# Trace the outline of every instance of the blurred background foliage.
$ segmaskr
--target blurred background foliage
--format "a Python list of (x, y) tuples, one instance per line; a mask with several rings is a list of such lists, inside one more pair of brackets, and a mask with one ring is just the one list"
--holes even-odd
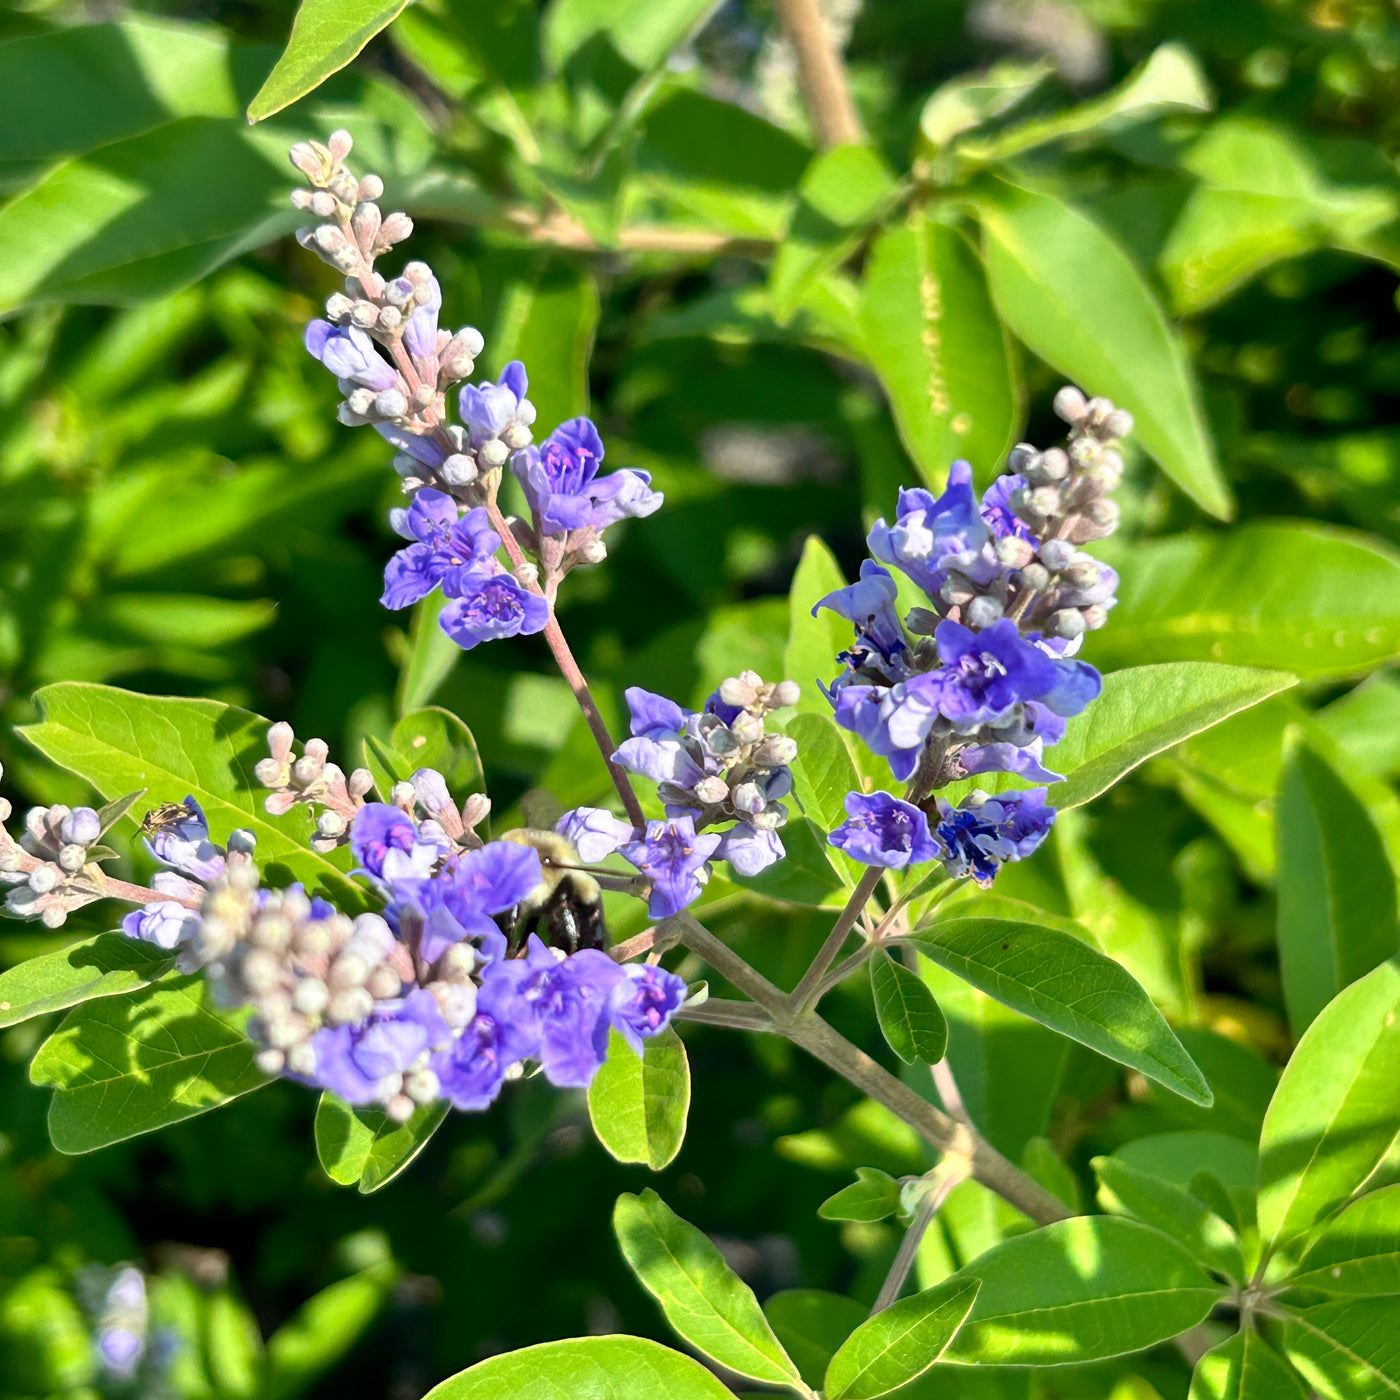
[[(820, 159), (776, 17), (764, 3), (420, 0), (314, 96), (251, 131), (241, 114), (284, 45), (293, 10), (281, 0), (126, 5), (20, 0), (0, 15), (0, 751), (12, 801), (75, 800), (80, 790), (13, 735), (40, 684), (68, 678), (229, 700), (328, 739), (348, 764), (401, 713), (433, 700), (473, 727), (498, 808), (541, 786), (566, 806), (604, 796), (599, 767), (543, 648), (521, 641), (451, 658), (377, 605), (395, 486), (381, 441), (336, 426), (334, 387), (300, 342), (333, 278), (288, 239), (286, 143), (343, 123), (419, 229), (411, 252), (438, 272), (450, 322), (481, 327), (489, 371), (523, 357), (543, 425), (590, 410), (616, 463), (652, 470), (668, 504), (564, 590), (561, 621), (607, 705), (633, 682), (690, 700), (742, 665), (781, 669), (791, 576), (812, 531), (854, 572), (866, 522), (963, 447), (985, 480), (1016, 437), (1050, 441), (1061, 332), (996, 287), (998, 211), (1024, 186), (1093, 221), (1180, 330), (1213, 446), (1193, 434), (1192, 392), (1160, 414), (1182, 492), (1142, 454), (1131, 461), (1120, 547), (1125, 602), (1085, 654), (1104, 668), (1195, 656), (1294, 670), (1306, 684), (1188, 742), (1057, 826), (1050, 850), (1004, 877), (1004, 890), (1081, 919), (1162, 1004), (1218, 1090), (1214, 1109), (1194, 1109), (951, 982), (938, 988), (952, 1023), (951, 1059), (971, 1111), (1001, 1150), (1082, 1189), (1090, 1157), (1142, 1137), (1230, 1177), (1301, 1022), (1281, 983), (1276, 939), (1307, 914), (1319, 844), (1370, 842), (1379, 867), (1376, 908), (1393, 922), (1400, 766), (1400, 607), (1389, 549), (1400, 541), (1400, 175), (1400, 16), (1382, 0), (839, 0), (831, 5), (869, 145), (846, 165)], [(600, 1329), (667, 1335), (617, 1255), (607, 1220), (614, 1195), (644, 1180), (596, 1147), (580, 1100), (525, 1083), (491, 1116), (453, 1116), (406, 1179), (370, 1198), (331, 1186), (310, 1151), (314, 1097), (281, 1082), (214, 1115), (81, 1159), (55, 1155), (24, 1068), (48, 1021), (0, 1033), (0, 1396), (80, 1395), (95, 1382), (72, 1280), (83, 1265), (138, 1259), (159, 1276), (155, 1307), (184, 1340), (181, 1395), (251, 1397), (262, 1338), (294, 1354), (306, 1300), (340, 1281), (278, 1393), (414, 1400), (442, 1376), (503, 1348)], [(913, 1134), (774, 1039), (688, 1029), (698, 1080), (688, 1143), (659, 1186), (764, 1296), (800, 1285), (873, 1297), (897, 1242), (893, 1225), (822, 1222), (814, 1208), (859, 1166), (921, 1170)], [(1167, 1353), (1079, 1370), (967, 1380), (977, 1396), (1185, 1397), (1188, 1370)], [(801, 906), (756, 922), (741, 899), (714, 911), (713, 925), (772, 977), (793, 981), (830, 918)], [(1040, 292), (1081, 328), (1077, 356), (1116, 355), (1119, 266), (1107, 257)], [(1008, 1212), (971, 1183), (960, 1188), (922, 1251), (927, 1281), (1000, 1238)], [(925, 422), (927, 383), (901, 369), (897, 338), (941, 334), (948, 380), (978, 411)], [(951, 297), (934, 315), (881, 230), (911, 228), (925, 209)], [(0, 935), (3, 966), (104, 924), (100, 908), (53, 935), (11, 924)], [(860, 1044), (878, 1044), (863, 981), (831, 998), (832, 1019)], [(969, 238), (984, 241), (1009, 339), (997, 325)]]

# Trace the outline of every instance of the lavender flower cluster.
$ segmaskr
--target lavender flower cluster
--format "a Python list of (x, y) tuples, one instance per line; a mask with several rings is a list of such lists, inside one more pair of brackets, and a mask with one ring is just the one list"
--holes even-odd
[[(891, 868), (940, 860), (951, 876), (989, 885), (1004, 862), (1023, 858), (1039, 847), (1055, 818), (1044, 788), (968, 795), (956, 808), (933, 795), (938, 788), (968, 775), (1003, 772), (1047, 783), (1061, 777), (1044, 763), (1044, 750), (1064, 736), (1066, 722), (1098, 697), (1102, 682), (1096, 669), (1074, 658), (1085, 634), (1103, 625), (1114, 602), (1118, 575), (1078, 547), (1113, 532), (1119, 513), (1109, 495), (1123, 475), (1118, 440), (1132, 429), (1131, 416), (1107, 402), (1065, 387), (1055, 398), (1056, 411), (1071, 425), (1067, 446), (1042, 452), (1024, 443), (1011, 453), (1010, 468), (977, 500), (968, 462), (955, 462), (941, 497), (923, 489), (901, 490), (895, 524), (877, 521), (867, 537), (871, 554), (857, 582), (835, 591), (816, 604), (852, 621), (856, 635), (840, 673), (825, 690), (838, 724), (855, 734), (908, 786), (905, 795), (850, 793), (846, 820), (828, 839), (860, 862)], [(886, 565), (898, 569), (922, 591), (924, 601), (899, 617), (896, 582)]]
[[(387, 608), (402, 609), (440, 589), (448, 601), (439, 614), (441, 628), (464, 650), (493, 639), (544, 631), (559, 583), (572, 568), (605, 559), (604, 530), (625, 518), (650, 515), (663, 503), (645, 471), (625, 470), (599, 475), (605, 449), (595, 425), (584, 416), (567, 420), (536, 446), (526, 368), (518, 361), (507, 364), (496, 382), (463, 385), (457, 396), (460, 424), (448, 423), (447, 391), (473, 373), (484, 338), (471, 326), (452, 333), (439, 327), (442, 290), (428, 265), (409, 261), (397, 278), (385, 279), (374, 263), (413, 231), (407, 214), (381, 214), (382, 181), (374, 174), (355, 179), (344, 164), (352, 145), (343, 130), (323, 144), (307, 141), (292, 148), (291, 159), (311, 187), (295, 191), (292, 201), (317, 219), (296, 235), (302, 244), (345, 275), (345, 290), (328, 298), (325, 318), (310, 322), (306, 349), (335, 375), (343, 395), (338, 417), (348, 425), (371, 425), (399, 450), (393, 461), (411, 505), (393, 512), (390, 523), (408, 543), (388, 564), (382, 601)], [(529, 521), (502, 518), (496, 503), (506, 465), (519, 483), (531, 515)], [(510, 564), (497, 559), (504, 543)]]
[(709, 875), (711, 858), (725, 860), (739, 875), (755, 876), (785, 856), (778, 832), (788, 819), (784, 799), (792, 790), (791, 762), (797, 755), (797, 744), (785, 735), (767, 733), (766, 718), (800, 699), (799, 685), (790, 680), (769, 684), (751, 670), (724, 681), (698, 713), (636, 686), (626, 690), (631, 735), (612, 756), (617, 765), (654, 782), (667, 817), (638, 829), (601, 808), (580, 807), (566, 814), (557, 828), (591, 861), (617, 852), (650, 879), (649, 913), (655, 918), (671, 917), (698, 898)]
[(98, 1367), (97, 1384), (100, 1393), (137, 1394), (144, 1400), (158, 1400), (169, 1393), (169, 1369), (178, 1345), (173, 1332), (151, 1325), (146, 1276), (139, 1267), (127, 1264), (109, 1268), (96, 1265), (83, 1267), (76, 1279), (78, 1297), (92, 1324), (92, 1341)]

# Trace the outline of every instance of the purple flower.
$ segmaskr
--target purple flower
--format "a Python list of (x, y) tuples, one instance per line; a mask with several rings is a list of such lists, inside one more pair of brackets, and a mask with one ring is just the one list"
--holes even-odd
[(201, 807), (192, 795), (186, 795), (182, 802), (191, 814), (145, 839), (146, 847), (157, 860), (195, 879), (206, 883), (219, 877), (226, 867), (223, 850), (210, 842), (207, 820)]
[(703, 766), (694, 756), (695, 744), (683, 742), (683, 735), (688, 736), (695, 714), (665, 697), (637, 687), (629, 687), (624, 694), (629, 707), (632, 738), (622, 741), (612, 759), (632, 772), (658, 783), (670, 782), (684, 788), (691, 788), (710, 771), (718, 771), (718, 762)]
[(873, 649), (886, 663), (907, 650), (907, 641), (896, 610), (897, 589), (893, 579), (887, 570), (871, 560), (862, 562), (860, 580), (832, 592), (818, 601), (811, 610), (814, 616), (821, 608), (832, 610), (853, 623), (857, 636), (856, 655), (846, 657), (855, 665), (863, 664), (865, 651)]
[(628, 470), (600, 479), (596, 476), (604, 455), (604, 446), (593, 422), (584, 416), (563, 422), (541, 445), (527, 447), (513, 456), (511, 466), (521, 484), (542, 534), (564, 533), (590, 526), (601, 529), (625, 517), (649, 515), (662, 505), (662, 495), (651, 490), (648, 473)]
[(1033, 853), (1043, 841), (1055, 819), (1056, 810), (1045, 805), (1046, 789), (1036, 788), (991, 796), (978, 792), (970, 793), (956, 809), (942, 799), (937, 800), (940, 818), (933, 834), (939, 849), (938, 855), (953, 878), (972, 877), (980, 886), (989, 887), (1004, 862), (1022, 859)]
[(921, 488), (900, 490), (896, 523), (890, 527), (883, 519), (874, 523), (867, 540), (874, 558), (901, 569), (931, 597), (936, 599), (951, 567), (979, 583), (988, 583), (1000, 572), (1000, 564), (983, 548), (992, 536), (972, 491), (970, 463), (959, 460), (950, 468), (946, 490), (940, 498)]
[(430, 434), (414, 432), (398, 424), (390, 422), (378, 422), (373, 425), (377, 432), (400, 451), (431, 468), (441, 466), (447, 455), (442, 446)]
[(1056, 679), (1052, 688), (1041, 697), (1046, 707), (1060, 717), (1073, 717), (1086, 708), (1102, 691), (1102, 678), (1095, 668), (1084, 662), (1072, 660), (1062, 660), (1056, 663)]
[(604, 809), (581, 807), (566, 813), (556, 825), (556, 831), (567, 839), (575, 848), (583, 861), (590, 864), (601, 861), (635, 838), (636, 832), (631, 823), (620, 819)]
[(455, 581), (462, 591), (441, 610), (438, 620), (442, 629), (462, 650), (470, 650), (482, 642), (501, 638), (539, 633), (549, 622), (549, 605), (543, 597), (525, 588), (510, 574), (502, 573), (490, 578), (464, 574)]
[[(412, 1069), (434, 1048), (446, 1044), (452, 1035), (431, 992), (418, 988), (402, 998), (380, 1002), (365, 1022), (352, 1026), (327, 1027), (317, 1031), (310, 1041), (317, 1057), (313, 1081), (351, 1104), (371, 1103), (384, 1097), (384, 1084)], [(397, 1092), (397, 1083), (388, 1092)]]
[(430, 1066), (439, 1079), (440, 1093), (461, 1111), (480, 1111), (489, 1106), (498, 1095), (507, 1069), (531, 1052), (530, 1044), (514, 1045), (503, 1027), (489, 1015), (478, 1013), (448, 1048), (432, 1056)]
[(631, 735), (654, 738), (677, 734), (682, 731), (693, 713), (667, 698), (633, 685), (625, 690), (625, 698), (629, 708)]
[(844, 804), (848, 819), (829, 835), (829, 843), (862, 863), (889, 868), (900, 868), (933, 860), (939, 856), (940, 848), (930, 834), (927, 817), (919, 808), (882, 790), (868, 795), (853, 791), (846, 796)]
[(173, 950), (184, 940), (193, 935), (200, 922), (198, 913), (174, 901), (161, 901), (144, 905), (126, 915), (121, 922), (124, 935), (153, 944), (168, 951)]
[(958, 729), (965, 733), (981, 724), (1003, 718), (1018, 702), (1047, 697), (1061, 680), (1055, 663), (1035, 646), (1022, 639), (1015, 623), (1004, 617), (978, 633), (948, 619), (939, 624), (935, 636), (942, 667), (932, 674), (939, 682), (938, 710)]
[(893, 686), (849, 684), (834, 690), (834, 718), (838, 724), (856, 734), (872, 752), (887, 759), (896, 778), (905, 782), (917, 768), (920, 752), (933, 725), (938, 718), (942, 687), (938, 671), (916, 675)]
[(134, 1377), (138, 1365), (145, 1350), (144, 1338), (132, 1328), (122, 1325), (103, 1327), (96, 1336), (97, 1348), (104, 1367), (114, 1379), (128, 1380)]
[(606, 1055), (609, 1026), (608, 1012), (613, 991), (626, 974), (606, 953), (588, 948), (561, 959), (534, 934), (530, 935), (525, 956), (491, 965), (485, 972), (477, 1006), (500, 1025), (513, 1027), (524, 1039), (532, 1026), (536, 1044), (531, 1055), (539, 1059), (548, 1081), (560, 1087), (586, 1087)]
[(720, 834), (720, 843), (715, 852), (716, 858), (724, 860), (741, 876), (755, 876), (786, 856), (786, 852), (776, 831), (744, 821), (740, 821)]
[(981, 516), (997, 540), (1012, 535), (1036, 544), (1036, 538), (1030, 530), (1016, 515), (1010, 503), (1010, 498), (1013, 493), (1025, 487), (1026, 480), (1018, 475), (1007, 474), (999, 477), (991, 484), (983, 495), (980, 507)]
[(441, 288), (436, 278), (429, 274), (417, 286), (412, 288), (415, 308), (403, 325), (403, 341), (413, 356), (427, 360), (437, 352), (438, 316), (442, 303)]
[(491, 916), (505, 911), (524, 900), (541, 883), (542, 872), (538, 854), (533, 848), (512, 842), (495, 841), (447, 860), (440, 871), (429, 879), (405, 880), (393, 885), (390, 909), (397, 918), (410, 911), (423, 920), (420, 954), (430, 963), (435, 961), (453, 944), (469, 938), (481, 940), (479, 946), (489, 959), (503, 956), (506, 941)]
[(306, 349), (340, 380), (345, 380), (378, 392), (398, 387), (399, 375), (378, 352), (374, 343), (364, 330), (357, 327), (337, 327), (323, 320), (313, 320), (307, 327), (305, 341)]
[(964, 773), (971, 774), (995, 771), (1009, 772), (1040, 782), (1058, 782), (1064, 776), (1043, 766), (1044, 746), (1056, 744), (1065, 733), (1066, 721), (1040, 702), (1030, 701), (1018, 706), (1006, 723), (981, 729), (977, 742), (958, 751), (958, 758)]
[(660, 1034), (686, 999), (686, 987), (683, 979), (657, 966), (633, 963), (622, 966), (623, 978), (612, 987), (608, 1010), (609, 1019), (636, 1053), (642, 1054), (642, 1040)]
[(513, 361), (506, 365), (498, 382), (481, 385), (464, 385), (459, 394), (460, 416), (469, 431), (474, 445), (499, 437), (515, 418), (525, 398), (528, 386), (527, 374), (523, 362)]
[(502, 541), (489, 526), (486, 509), (480, 506), (459, 517), (458, 508), (452, 497), (431, 488), (420, 489), (409, 508), (391, 512), (391, 523), (398, 534), (415, 542), (398, 551), (386, 565), (382, 606), (397, 610), (420, 600), (440, 585), (448, 597), (462, 596), (496, 568), (493, 556)]
[(437, 861), (448, 849), (445, 842), (422, 835), (417, 823), (398, 807), (381, 803), (366, 803), (356, 815), (350, 833), (351, 850), (361, 869), (373, 877), (391, 883), (428, 877)]
[(703, 888), (702, 872), (722, 839), (716, 834), (696, 834), (693, 818), (684, 814), (665, 821), (649, 821), (644, 839), (636, 840), (621, 848), (621, 854), (653, 882), (647, 909), (653, 918), (670, 917), (697, 899)]

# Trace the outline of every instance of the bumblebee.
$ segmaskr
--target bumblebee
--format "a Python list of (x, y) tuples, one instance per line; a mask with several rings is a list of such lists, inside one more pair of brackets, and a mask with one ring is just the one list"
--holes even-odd
[(140, 834), (150, 837), (177, 826), (195, 816), (194, 810), (183, 802), (173, 802), (164, 804), (145, 813), (139, 828)]
[(568, 840), (555, 832), (523, 827), (506, 833), (501, 839), (533, 847), (540, 856), (543, 878), (534, 891), (525, 899), (495, 918), (508, 941), (508, 957), (521, 956), (530, 933), (537, 933), (546, 944), (571, 954), (582, 949), (604, 949), (605, 933), (600, 886), (584, 871), (566, 868), (581, 862), (578, 853)]

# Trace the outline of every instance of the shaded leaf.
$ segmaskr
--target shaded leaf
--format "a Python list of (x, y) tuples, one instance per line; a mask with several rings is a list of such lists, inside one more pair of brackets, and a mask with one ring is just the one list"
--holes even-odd
[(1253, 1328), (1247, 1328), (1204, 1354), (1196, 1364), (1188, 1400), (1307, 1400), (1307, 1389), (1293, 1368), (1277, 1354)]
[(935, 1064), (942, 1059), (947, 1046), (948, 1025), (934, 996), (918, 975), (886, 952), (878, 951), (870, 961), (870, 978), (878, 1021), (882, 1034), (892, 1050), (907, 1063)]
[(369, 1194), (388, 1184), (411, 1164), (446, 1118), (449, 1106), (445, 1099), (418, 1107), (408, 1122), (398, 1123), (379, 1110), (371, 1108), (352, 1108), (327, 1090), (319, 1099), (315, 1121), (315, 1139), (318, 1159), (329, 1177), (339, 1185), (358, 1185), (361, 1194)]
[(779, 1340), (798, 1365), (803, 1380), (810, 1386), (821, 1385), (832, 1357), (841, 1344), (868, 1316), (868, 1309), (851, 1297), (812, 1289), (793, 1289), (774, 1294), (764, 1303), (764, 1310)]
[(1289, 1285), (1344, 1296), (1400, 1295), (1400, 1184), (1367, 1193), (1350, 1204), (1314, 1239), (1288, 1281)]
[(121, 934), (106, 933), (21, 962), (0, 975), (0, 1027), (16, 1024), (35, 1016), (72, 1007), (80, 1003), (129, 992), (158, 979), (173, 966), (174, 953)]

